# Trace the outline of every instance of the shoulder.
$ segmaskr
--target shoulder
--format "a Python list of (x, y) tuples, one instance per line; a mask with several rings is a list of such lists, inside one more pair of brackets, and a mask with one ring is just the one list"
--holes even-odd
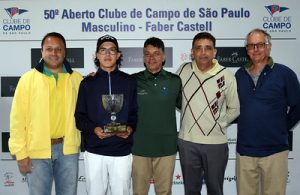
[(276, 69), (278, 69), (280, 73), (281, 72), (288, 74), (295, 74), (295, 73), (292, 69), (285, 65), (277, 63), (275, 63), (273, 68)]
[(221, 74), (224, 75), (228, 78), (229, 76), (229, 78), (233, 78), (234, 76), (233, 72), (228, 68), (224, 66), (219, 64), (218, 62), (215, 69), (216, 70), (212, 70), (217, 74)]
[(85, 85), (96, 80), (96, 76), (87, 76), (83, 78), (81, 82), (82, 85)]
[(131, 75), (136, 79), (137, 82), (142, 82), (147, 81), (147, 79), (145, 75), (145, 70), (138, 72)]
[(242, 67), (238, 68), (238, 69), (235, 73), (235, 77), (237, 77), (244, 73), (245, 69), (244, 67)]
[(125, 84), (126, 82), (133, 83), (131, 82), (136, 82), (136, 77), (135, 76), (122, 71), (119, 71), (118, 77), (119, 76), (123, 81), (124, 79)]
[(193, 62), (187, 62), (182, 64), (181, 64), (179, 68), (177, 69), (176, 74), (180, 76), (180, 78), (184, 80), (188, 78), (193, 72)]
[(133, 73), (132, 76), (136, 78), (144, 77), (144, 70), (136, 73)]
[(180, 74), (181, 73), (183, 69), (188, 69), (192, 70), (192, 62), (186, 62), (182, 64), (181, 64), (177, 71), (176, 70), (176, 74)]
[(130, 78), (128, 79), (133, 78), (134, 78), (134, 76), (130, 74), (123, 71), (119, 71), (119, 76), (121, 77)]
[(273, 68), (277, 78), (281, 77), (281, 78), (290, 83), (297, 83), (299, 82), (298, 79), (297, 75), (292, 69), (285, 65), (281, 64), (275, 63)]
[(43, 82), (43, 76), (45, 76), (34, 68), (24, 73), (20, 78), (17, 85), (17, 89), (28, 89), (33, 86), (33, 83), (41, 83), (42, 80)]
[(232, 72), (233, 71), (225, 67), (223, 67), (224, 74), (228, 76), (226, 77), (233, 78), (234, 78), (234, 73)]
[(37, 73), (40, 73), (34, 68), (24, 73), (21, 77), (21, 78), (25, 78), (30, 77)]
[(180, 76), (174, 73), (164, 70), (166, 74), (167, 77), (173, 80), (176, 80), (181, 81), (181, 80)]
[(31, 80), (32, 76), (33, 78), (34, 72), (35, 71), (31, 70), (27, 72), (22, 75), (19, 80), (17, 86), (19, 87), (17, 88), (22, 88), (30, 84), (32, 79)]
[(30, 81), (32, 77), (33, 78), (34, 77), (44, 75), (38, 71), (34, 68), (26, 72), (21, 76), (20, 81), (23, 82)]
[(71, 74), (71, 78), (77, 80), (77, 81), (81, 81), (83, 79), (82, 75), (78, 72), (77, 71), (73, 71)]
[(78, 72), (74, 70), (73, 71), (71, 75), (78, 78), (82, 78), (82, 75)]

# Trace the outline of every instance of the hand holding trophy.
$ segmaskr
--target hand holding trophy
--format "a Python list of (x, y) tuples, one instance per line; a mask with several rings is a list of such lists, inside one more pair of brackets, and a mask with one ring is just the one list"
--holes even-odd
[(104, 132), (107, 133), (119, 133), (126, 132), (127, 130), (127, 126), (119, 123), (116, 123), (117, 116), (115, 115), (122, 109), (123, 105), (123, 94), (110, 94), (108, 95), (102, 95), (102, 104), (106, 112), (110, 113), (111, 115), (110, 120), (111, 118), (111, 122), (104, 126)]

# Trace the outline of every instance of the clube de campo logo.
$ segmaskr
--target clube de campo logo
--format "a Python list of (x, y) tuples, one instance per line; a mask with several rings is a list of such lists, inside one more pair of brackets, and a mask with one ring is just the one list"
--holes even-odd
[(274, 5), (269, 5), (265, 6), (265, 7), (270, 14), (272, 16), (277, 13), (279, 13), (285, 11), (289, 9), (288, 7), (281, 7), (283, 6), (272, 4)]
[(15, 17), (13, 16), (17, 14), (18, 14), (20, 15), (26, 12), (27, 12), (29, 11), (25, 9), (21, 9), (17, 7), (12, 7), (8, 8), (5, 8), (5, 10), (10, 17), (11, 18)]
[(292, 32), (293, 23), (292, 22), (292, 16), (290, 15), (290, 11), (291, 9), (289, 7), (280, 5), (278, 4), (272, 4), (270, 5), (266, 5), (264, 6), (267, 14), (263, 17), (263, 27), (266, 31), (274, 33), (275, 32), (283, 33), (287, 33)]
[(10, 7), (4, 8), (7, 17), (5, 17), (2, 21), (2, 30), (4, 35), (13, 35), (17, 34), (19, 35), (26, 34), (30, 34), (31, 26), (30, 21), (31, 23), (30, 18), (28, 18), (26, 13), (30, 12), (26, 9), (22, 8), (15, 6), (17, 7)]

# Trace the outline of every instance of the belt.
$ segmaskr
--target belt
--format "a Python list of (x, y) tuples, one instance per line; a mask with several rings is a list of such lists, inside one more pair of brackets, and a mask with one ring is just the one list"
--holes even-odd
[(63, 142), (63, 138), (54, 138), (56, 139), (51, 139), (51, 145), (57, 144), (61, 144)]

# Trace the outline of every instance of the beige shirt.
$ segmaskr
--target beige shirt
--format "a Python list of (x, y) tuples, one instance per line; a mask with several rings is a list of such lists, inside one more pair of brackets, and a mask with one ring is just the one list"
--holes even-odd
[(183, 95), (181, 114), (181, 126), (179, 134), (179, 138), (190, 142), (206, 144), (216, 144), (227, 143), (227, 135), (226, 128), (239, 114), (240, 106), (237, 91), (237, 87), (235, 78), (232, 72), (219, 64), (217, 60), (213, 60), (214, 65), (212, 69), (204, 73), (199, 70), (195, 62), (181, 65), (177, 72), (177, 74), (181, 77), (183, 89), (182, 91)]

